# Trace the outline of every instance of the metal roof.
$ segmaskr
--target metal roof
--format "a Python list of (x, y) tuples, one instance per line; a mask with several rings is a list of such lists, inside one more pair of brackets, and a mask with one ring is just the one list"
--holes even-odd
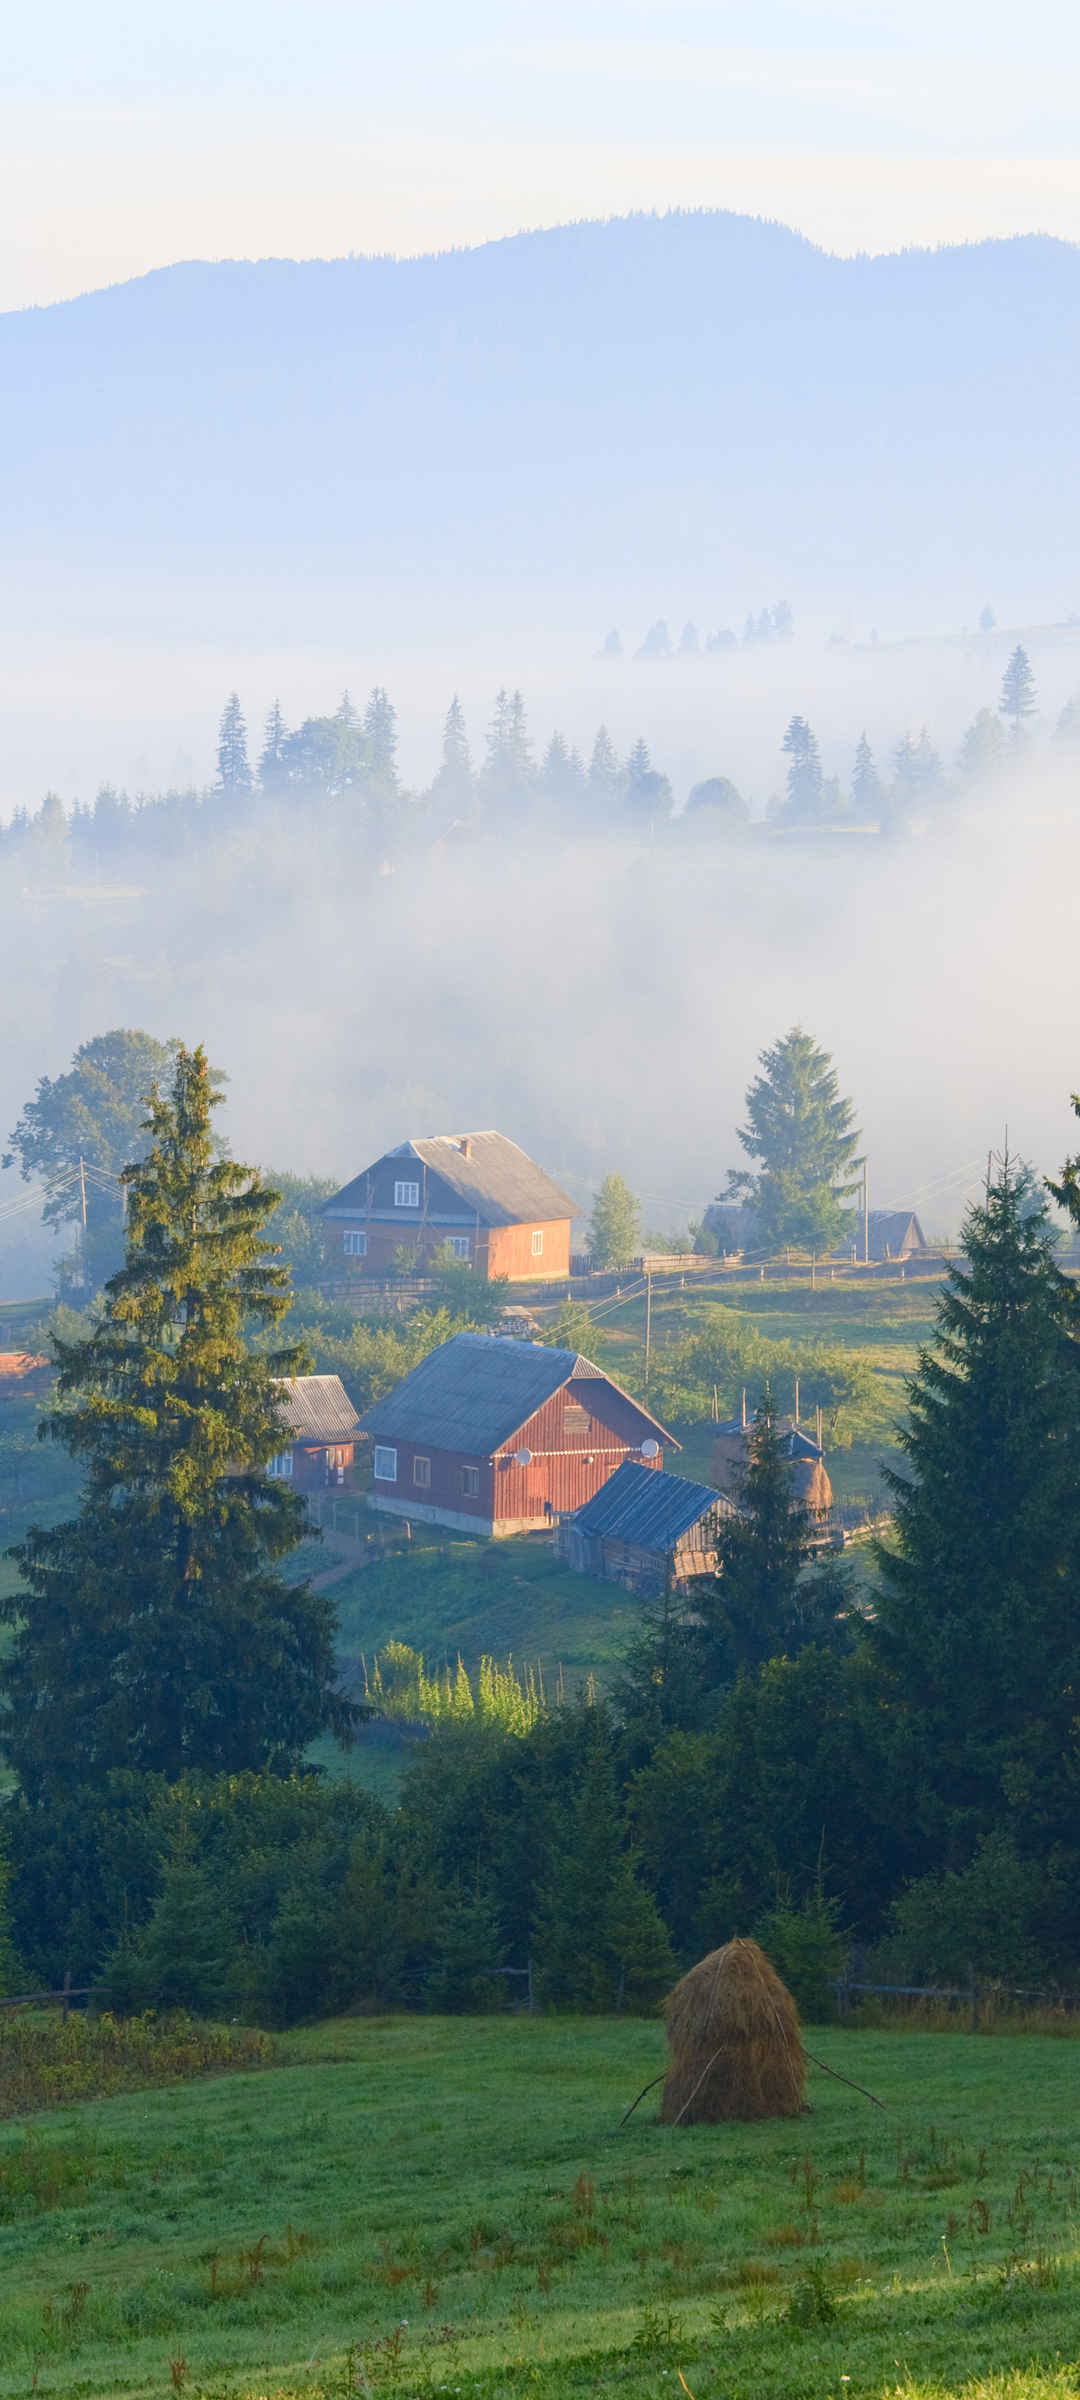
[(620, 1539), (648, 1550), (667, 1552), (673, 1549), (681, 1537), (709, 1513), (733, 1514), (731, 1504), (710, 1487), (626, 1460), (593, 1498), (576, 1511), (570, 1520), (575, 1530), (587, 1536)]
[(516, 1143), (493, 1129), (462, 1135), (440, 1135), (403, 1143), (375, 1162), (330, 1199), (323, 1213), (330, 1215), (366, 1213), (368, 1177), (388, 1159), (419, 1162), (439, 1177), (461, 1201), (466, 1215), (486, 1226), (559, 1221), (579, 1215), (577, 1205)]
[(590, 1360), (575, 1352), (505, 1336), (459, 1333), (428, 1355), (390, 1393), (370, 1407), (360, 1420), (360, 1431), (484, 1457), (508, 1440), (546, 1400), (574, 1379), (597, 1379), (619, 1394), (640, 1418), (643, 1439), (650, 1435), (675, 1448), (674, 1438)]
[(278, 1409), (290, 1441), (319, 1444), (353, 1441), (359, 1425), (358, 1415), (338, 1375), (311, 1375), (278, 1381)]

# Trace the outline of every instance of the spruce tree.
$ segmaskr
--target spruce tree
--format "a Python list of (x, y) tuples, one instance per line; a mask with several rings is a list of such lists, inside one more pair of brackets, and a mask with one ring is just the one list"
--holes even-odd
[(3, 1605), (15, 1635), (0, 1680), (6, 1704), (3, 1745), (29, 1800), (102, 1779), (119, 1766), (178, 1777), (189, 1770), (292, 1769), (320, 1729), (346, 1732), (353, 1713), (335, 1692), (332, 1608), (306, 1586), (286, 1583), (275, 1566), (298, 1543), (304, 1519), (300, 1498), (263, 1471), (281, 1444), (275, 1380), (298, 1370), (300, 1352), (248, 1348), (249, 1330), (273, 1331), (289, 1306), (288, 1278), (261, 1232), (276, 1199), (253, 1170), (215, 1155), (210, 1118), (218, 1099), (204, 1053), (179, 1048), (168, 1093), (150, 1096), (147, 1154), (122, 1174), (128, 1197), (126, 1263), (106, 1286), (103, 1317), (86, 1340), (57, 1343), (57, 1403), (46, 1428), (85, 1468), (79, 1516), (50, 1530), (35, 1526), (15, 1553), (25, 1587)]
[(570, 1790), (553, 1815), (536, 1892), (531, 1938), (536, 1978), (545, 2001), (578, 2010), (610, 2010), (621, 2003), (649, 2006), (672, 1979), (673, 1963), (668, 1937), (653, 1898), (639, 1881), (627, 1843), (613, 1770), (610, 1734), (600, 1714), (587, 1734)]
[(856, 749), (851, 789), (852, 807), (863, 820), (874, 818), (880, 811), (883, 796), (881, 782), (865, 730), (861, 735)]
[(611, 809), (618, 797), (622, 779), (621, 769), (617, 754), (606, 725), (601, 725), (596, 733), (588, 769), (588, 789), (599, 814)]
[(728, 1676), (756, 1670), (768, 1660), (802, 1645), (804, 1616), (813, 1617), (800, 1588), (813, 1543), (814, 1523), (809, 1511), (794, 1497), (770, 1391), (766, 1388), (749, 1437), (747, 1465), (737, 1481), (735, 1513), (718, 1517), (716, 1534), (717, 1574), (702, 1605), (708, 1631), (719, 1636)]
[(1054, 1238), (1028, 1173), (1005, 1159), (964, 1224), (962, 1261), (949, 1269), (933, 1346), (922, 1349), (908, 1388), (909, 1418), (899, 1437), (909, 1471), (887, 1470), (894, 1510), (893, 1537), (878, 1551), (879, 1585), (870, 1637), (880, 1665), (897, 1755), (898, 1779), (930, 1866), (966, 1867), (980, 1840), (1008, 1818), (1028, 1842), (1075, 1836), (1072, 1779), (1080, 1669), (1080, 1383), (1069, 1339), (1074, 1296), (1054, 1260)]
[(1011, 719), (1014, 739), (1019, 740), (1025, 720), (1036, 712), (1036, 688), (1029, 659), (1022, 645), (1017, 645), (1009, 660), (1004, 674), (999, 709), (1000, 713)]
[(229, 696), (220, 721), (218, 745), (218, 783), (221, 791), (232, 794), (250, 792), (253, 780), (247, 754), (246, 726), (236, 691)]
[(444, 722), (441, 762), (430, 796), (443, 805), (452, 809), (457, 817), (471, 814), (475, 796), (475, 784), (464, 715), (459, 698), (455, 692)]
[(259, 783), (264, 791), (278, 790), (287, 779), (287, 765), (285, 747), (288, 740), (288, 731), (276, 697), (265, 722), (263, 747), (258, 762)]
[(851, 1220), (847, 1213), (858, 1185), (858, 1138), (851, 1103), (840, 1096), (832, 1060), (797, 1026), (771, 1049), (760, 1054), (761, 1072), (746, 1095), (748, 1122), (737, 1134), (744, 1151), (758, 1162), (759, 1172), (731, 1171), (723, 1198), (743, 1200), (754, 1210), (756, 1246), (800, 1245), (819, 1252), (839, 1242)]
[(375, 686), (370, 695), (363, 721), (363, 730), (368, 746), (368, 754), (372, 776), (390, 793), (397, 790), (397, 721), (396, 712), (385, 689)]
[(819, 747), (810, 725), (803, 717), (796, 715), (790, 720), (781, 745), (789, 761), (787, 776), (787, 813), (793, 821), (812, 821), (822, 814), (823, 780)]

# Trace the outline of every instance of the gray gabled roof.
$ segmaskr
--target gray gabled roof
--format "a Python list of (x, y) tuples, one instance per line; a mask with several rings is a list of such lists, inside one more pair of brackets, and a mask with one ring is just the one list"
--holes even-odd
[(485, 1457), (509, 1439), (547, 1399), (574, 1379), (597, 1379), (617, 1391), (639, 1417), (643, 1434), (675, 1447), (674, 1438), (593, 1363), (576, 1352), (506, 1337), (460, 1332), (427, 1356), (384, 1399), (372, 1404), (359, 1421), (361, 1432)]
[(277, 1385), (278, 1411), (290, 1442), (332, 1443), (353, 1441), (359, 1425), (359, 1417), (339, 1377), (335, 1375), (312, 1375), (280, 1380)]
[(588, 1536), (619, 1539), (648, 1550), (671, 1551), (683, 1535), (710, 1513), (734, 1514), (731, 1503), (710, 1487), (629, 1461), (624, 1461), (594, 1497), (575, 1512), (571, 1520), (574, 1530)]
[[(422, 1164), (443, 1181), (461, 1201), (464, 1211), (486, 1227), (559, 1221), (580, 1214), (576, 1204), (518, 1145), (494, 1129), (463, 1135), (440, 1135), (403, 1143), (383, 1157)], [(333, 1216), (366, 1212), (368, 1177), (383, 1160), (377, 1161), (330, 1199), (323, 1213)]]

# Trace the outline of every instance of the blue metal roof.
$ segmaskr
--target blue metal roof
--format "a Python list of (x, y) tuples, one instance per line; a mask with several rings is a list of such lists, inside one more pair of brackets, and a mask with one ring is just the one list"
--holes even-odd
[(620, 1539), (649, 1550), (665, 1552), (708, 1513), (732, 1514), (731, 1505), (713, 1488), (626, 1460), (592, 1499), (581, 1507), (569, 1521), (576, 1531), (588, 1536)]

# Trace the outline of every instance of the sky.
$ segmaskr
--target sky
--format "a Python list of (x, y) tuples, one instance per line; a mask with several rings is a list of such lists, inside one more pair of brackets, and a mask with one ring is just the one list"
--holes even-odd
[(756, 0), (753, 10), (712, 0), (546, 0), (543, 8), (504, 0), (307, 0), (167, 0), (54, 0), (49, 10), (23, 10), (6, 26), (0, 97), (0, 310), (48, 303), (182, 259), (428, 252), (573, 219), (676, 206), (718, 206), (778, 218), (840, 254), (1040, 230), (1080, 242), (1080, 159), (1074, 142), (1080, 12), (1066, 0), (904, 0)]

